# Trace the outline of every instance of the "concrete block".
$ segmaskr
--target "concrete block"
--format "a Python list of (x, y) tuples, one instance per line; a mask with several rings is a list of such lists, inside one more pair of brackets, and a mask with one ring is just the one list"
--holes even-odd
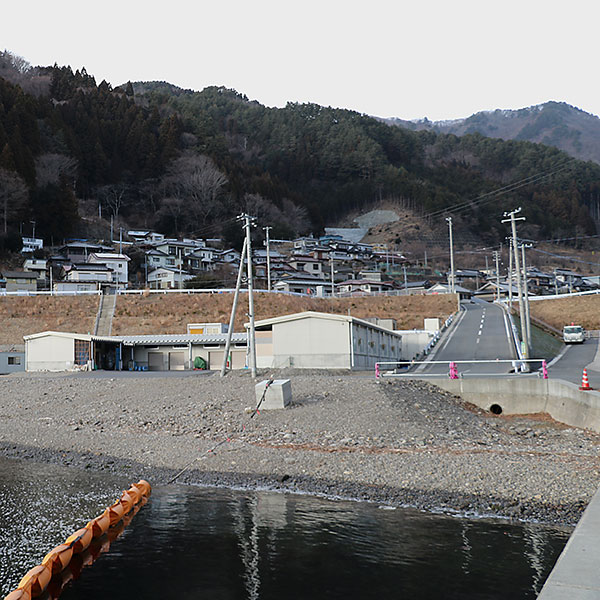
[[(260, 410), (269, 410), (282, 409), (291, 403), (292, 398), (291, 383), (289, 379), (274, 380), (267, 390), (263, 401), (260, 406)], [(269, 381), (265, 380), (255, 385), (256, 400), (257, 404), (260, 402), (268, 382)]]

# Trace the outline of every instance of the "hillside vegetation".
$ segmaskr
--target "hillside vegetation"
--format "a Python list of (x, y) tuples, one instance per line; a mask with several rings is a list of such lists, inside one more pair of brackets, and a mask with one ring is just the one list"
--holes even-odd
[[(224, 237), (227, 243), (240, 247), (242, 232), (234, 217), (245, 210), (258, 218), (259, 225), (272, 225), (272, 238), (287, 238), (339, 223), (349, 213), (366, 209), (384, 200), (409, 210), (445, 233), (444, 211), (461, 207), (455, 223), (457, 239), (495, 243), (505, 238), (507, 228), (499, 223), (503, 211), (520, 205), (527, 220), (519, 232), (530, 238), (552, 238), (596, 233), (590, 209), (595, 211), (600, 197), (600, 164), (578, 162), (554, 148), (525, 141), (505, 141), (471, 133), (462, 137), (390, 126), (364, 114), (312, 104), (289, 104), (284, 108), (268, 108), (233, 90), (215, 86), (196, 93), (163, 83), (134, 83), (113, 89), (105, 80), (99, 84), (83, 69), (73, 72), (69, 66), (32, 67), (6, 53), (0, 53), (0, 251), (20, 248), (19, 228), (35, 220), (37, 233), (49, 244), (70, 236), (108, 237), (112, 218), (115, 228), (151, 228), (172, 236)], [(525, 179), (524, 183), (499, 196), (494, 191)], [(403, 246), (410, 241), (398, 236), (387, 241)], [(492, 194), (483, 201), (472, 202), (484, 194)]]

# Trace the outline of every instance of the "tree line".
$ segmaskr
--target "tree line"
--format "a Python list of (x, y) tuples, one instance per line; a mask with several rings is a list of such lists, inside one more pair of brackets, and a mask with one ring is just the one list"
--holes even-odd
[(0, 235), (6, 240), (20, 231), (21, 225), (35, 219), (37, 232), (48, 241), (82, 235), (112, 218), (118, 225), (158, 229), (169, 235), (223, 236), (234, 245), (241, 238), (234, 218), (240, 211), (249, 211), (274, 227), (273, 236), (288, 237), (334, 225), (351, 211), (365, 210), (382, 200), (412, 205), (423, 217), (442, 214), (516, 180), (531, 181), (495, 201), (494, 208), (474, 202), (462, 212), (464, 223), (482, 240), (494, 242), (506, 235), (497, 222), (502, 210), (521, 204), (527, 212), (527, 228), (544, 238), (596, 232), (589, 210), (600, 200), (600, 165), (572, 160), (554, 148), (533, 143), (492, 139), (475, 134), (460, 137), (394, 127), (357, 112), (294, 102), (281, 109), (264, 107), (234, 90), (214, 86), (199, 92), (185, 91), (166, 83), (128, 84), (115, 88), (103, 80), (100, 84), (84, 69), (74, 71), (65, 66), (33, 67), (6, 51), (0, 55)]

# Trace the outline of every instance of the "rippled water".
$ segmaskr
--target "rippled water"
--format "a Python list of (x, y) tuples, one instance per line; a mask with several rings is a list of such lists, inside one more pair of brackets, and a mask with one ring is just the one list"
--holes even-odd
[(45, 554), (113, 502), (119, 497), (121, 490), (128, 486), (129, 480), (105, 475), (50, 465), (40, 465), (33, 463), (0, 458), (0, 598), (9, 593), (28, 570), (40, 562)]
[[(277, 599), (323, 598), (498, 599), (535, 598), (567, 539), (569, 530), (532, 524), (516, 525), (501, 521), (473, 520), (423, 513), (413, 510), (392, 510), (365, 503), (332, 501), (302, 496), (171, 486), (155, 488), (150, 502), (142, 508), (120, 538), (62, 592), (62, 599), (178, 598)], [(23, 543), (12, 542), (2, 529), (0, 574), (3, 582), (8, 560), (16, 557), (23, 565), (32, 551), (39, 557), (81, 523), (77, 515), (98, 512), (95, 506), (109, 503), (125, 484), (107, 476), (103, 490), (103, 477), (64, 471), (64, 488), (55, 473), (48, 477), (50, 489), (38, 493), (38, 500), (26, 504), (29, 526), (12, 530), (23, 535)], [(12, 492), (1, 479), (0, 510), (9, 502), (18, 503), (17, 494), (31, 492), (30, 483), (15, 484)], [(61, 498), (67, 488), (72, 499), (65, 514), (55, 509), (50, 497)], [(49, 545), (45, 543), (54, 528), (62, 530)], [(38, 530), (34, 514), (46, 513)], [(28, 465), (17, 468), (27, 481)], [(18, 506), (15, 514), (20, 515), (25, 508)], [(15, 572), (10, 565), (7, 573), (12, 577)]]

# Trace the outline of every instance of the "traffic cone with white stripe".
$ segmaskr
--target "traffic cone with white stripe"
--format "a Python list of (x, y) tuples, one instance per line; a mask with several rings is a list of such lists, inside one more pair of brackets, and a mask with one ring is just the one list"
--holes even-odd
[(589, 385), (588, 379), (587, 370), (585, 367), (583, 370), (582, 380), (582, 384), (579, 388), (579, 390), (589, 391), (593, 389)]

